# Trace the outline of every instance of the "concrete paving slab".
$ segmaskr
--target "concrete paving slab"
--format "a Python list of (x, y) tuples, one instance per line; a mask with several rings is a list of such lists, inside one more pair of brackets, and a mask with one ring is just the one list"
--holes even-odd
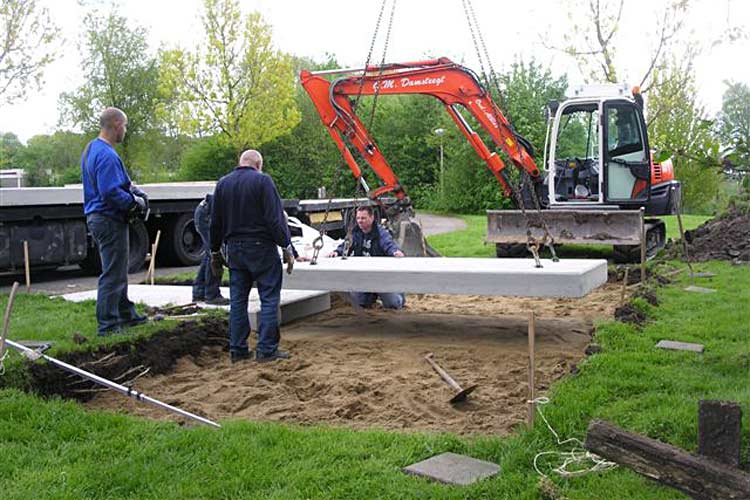
[(466, 295), (543, 297), (583, 297), (607, 281), (607, 264), (605, 260), (576, 259), (565, 259), (555, 262), (544, 259), (542, 268), (535, 268), (534, 259), (446, 258), (435, 258), (351, 257), (346, 259), (336, 258), (321, 258), (315, 266), (308, 263), (296, 263), (292, 275), (284, 274), (284, 289), (310, 289), (346, 292), (353, 291), (376, 292), (431, 293)]
[(447, 452), (417, 463), (413, 464), (402, 469), (405, 473), (421, 476), (447, 484), (468, 485), (485, 478), (493, 476), (500, 472), (500, 467), (493, 463), (476, 459), (462, 455)]
[(703, 353), (705, 347), (701, 344), (689, 343), (676, 341), (664, 340), (660, 340), (656, 345), (657, 348), (675, 350), (691, 351), (692, 352)]
[[(314, 290), (281, 290), (280, 320), (282, 324), (321, 312), (329, 310), (331, 304), (329, 292)], [(152, 307), (163, 307), (170, 304), (187, 304), (192, 302), (192, 286), (162, 285), (128, 285), (128, 292), (129, 298), (136, 303), (143, 303)], [(251, 328), (257, 329), (260, 310), (260, 301), (257, 291), (254, 287), (250, 294), (248, 309), (250, 316)], [(92, 290), (61, 295), (63, 299), (77, 302), (87, 300), (96, 299), (97, 290)], [(201, 308), (218, 308), (229, 310), (229, 306), (216, 306), (203, 303), (198, 303)], [(229, 297), (229, 288), (221, 287), (222, 296)]]
[(701, 293), (707, 294), (708, 293), (714, 293), (717, 291), (714, 289), (707, 288), (696, 286), (691, 285), (687, 287), (683, 290), (690, 292)]

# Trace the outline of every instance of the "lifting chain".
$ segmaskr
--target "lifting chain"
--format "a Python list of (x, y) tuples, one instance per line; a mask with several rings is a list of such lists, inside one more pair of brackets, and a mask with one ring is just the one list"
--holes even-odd
[[(388, 0), (383, 0), (380, 8), (365, 65), (363, 70), (357, 95), (355, 100), (352, 104), (352, 108), (355, 113), (362, 96), (367, 71), (370, 64), (379, 29)], [(324, 239), (333, 197), (331, 193), (319, 230), (319, 234), (313, 242), (313, 256), (310, 262), (311, 265), (316, 265), (320, 252), (324, 245)], [(391, 9), (378, 76), (383, 76), (385, 61), (392, 28), (393, 20), (395, 16), (396, 0), (392, 0)], [(346, 259), (351, 246), (352, 232), (351, 216), (353, 212), (349, 210), (344, 221), (346, 232), (342, 259)], [(380, 87), (378, 86), (375, 90), (368, 130), (371, 130), (374, 123), (376, 108)], [(338, 186), (340, 172), (346, 167), (342, 164), (336, 171), (333, 185)], [(361, 184), (357, 183), (356, 192), (361, 188)]]
[[(536, 267), (541, 268), (541, 261), (539, 257), (539, 250), (541, 245), (546, 245), (550, 250), (554, 262), (559, 261), (554, 248), (554, 240), (550, 234), (549, 229), (542, 211), (537, 192), (533, 184), (528, 187), (527, 182), (528, 175), (525, 171), (520, 172), (520, 178), (516, 188), (511, 184), (509, 176), (503, 175), (504, 179), (508, 184), (516, 204), (521, 210), (526, 225), (527, 243), (527, 248), (534, 258)], [(503, 102), (503, 95), (499, 86), (498, 79), (491, 62), (487, 48), (475, 14), (471, 0), (462, 0), (464, 11), (484, 81), (485, 91), (491, 97), (490, 89), (493, 85), (502, 106)], [(544, 233), (541, 241), (537, 241), (532, 234), (530, 222), (526, 209), (526, 204), (522, 194), (526, 188), (530, 190), (532, 199), (534, 203), (538, 217), (541, 222)], [(496, 107), (492, 105), (492, 110), (496, 123), (500, 123)], [(490, 75), (488, 78), (484, 63), (486, 57)], [(517, 135), (514, 129), (513, 133)]]

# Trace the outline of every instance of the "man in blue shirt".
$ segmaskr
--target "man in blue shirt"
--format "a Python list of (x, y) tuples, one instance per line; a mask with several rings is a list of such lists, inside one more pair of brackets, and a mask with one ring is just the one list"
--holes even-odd
[(123, 141), (127, 126), (127, 118), (124, 111), (111, 107), (104, 110), (100, 117), (100, 135), (88, 144), (82, 155), (81, 166), (84, 197), (84, 210), (88, 228), (97, 245), (101, 260), (102, 272), (98, 281), (96, 312), (99, 336), (120, 332), (124, 328), (145, 322), (147, 318), (137, 313), (127, 294), (128, 284), (127, 280), (129, 241), (128, 219), (133, 217), (146, 215), (148, 199), (145, 193), (132, 184), (122, 162), (113, 146)]
[[(392, 237), (388, 230), (377, 223), (372, 207), (368, 206), (357, 207), (356, 216), (357, 225), (352, 232), (351, 246), (347, 255), (362, 256), (383, 256), (404, 257), (404, 254)], [(382, 293), (354, 292), (351, 295), (353, 301), (361, 307), (371, 307), (379, 296), (384, 307), (390, 309), (401, 309), (405, 303), (405, 295), (401, 293)], [(345, 247), (345, 241), (333, 252), (328, 256), (331, 257), (344, 255)]]
[(250, 289), (256, 282), (261, 304), (261, 309), (257, 335), (258, 339), (255, 353), (256, 361), (263, 362), (290, 358), (289, 353), (278, 349), (280, 338), (278, 315), (282, 282), (282, 264), (276, 247), (282, 247), (284, 261), (287, 265), (287, 272), (291, 273), (296, 253), (291, 243), (290, 234), (280, 197), (273, 181), (269, 176), (262, 173), (263, 160), (259, 151), (249, 150), (242, 153), (238, 167), (220, 179), (215, 188), (210, 228), (211, 252), (211, 265), (217, 275), (224, 261), (220, 249), (225, 244), (226, 264), (230, 271), (230, 323), (229, 327), (230, 359), (232, 363), (250, 358), (248, 343), (250, 328), (247, 308)]

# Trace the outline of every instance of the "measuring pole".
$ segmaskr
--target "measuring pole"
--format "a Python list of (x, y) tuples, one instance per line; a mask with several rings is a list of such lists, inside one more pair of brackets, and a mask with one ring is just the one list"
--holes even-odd
[(533, 310), (529, 312), (528, 333), (528, 416), (528, 425), (533, 428), (535, 415), (535, 338), (536, 328), (534, 311)]
[(221, 428), (220, 424), (155, 399), (137, 391), (76, 367), (54, 358), (38, 352), (23, 345), (6, 339), (6, 343), (11, 347), (23, 353), (31, 360), (42, 358), (64, 370), (73, 373), (93, 382), (121, 393), (138, 401), (145, 402), (185, 417), (216, 428)]

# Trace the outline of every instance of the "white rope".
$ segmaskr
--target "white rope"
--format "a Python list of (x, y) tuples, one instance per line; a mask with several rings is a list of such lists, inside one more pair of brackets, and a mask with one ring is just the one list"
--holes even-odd
[[(548, 476), (540, 470), (538, 463), (539, 458), (545, 456), (558, 456), (562, 461), (560, 465), (550, 470), (565, 478), (603, 471), (615, 468), (618, 464), (603, 459), (597, 455), (586, 450), (582, 441), (576, 438), (569, 438), (562, 441), (558, 434), (549, 423), (540, 407), (549, 403), (549, 398), (545, 397), (540, 397), (527, 402), (533, 403), (546, 426), (555, 438), (558, 446), (563, 446), (573, 443), (573, 448), (568, 451), (559, 451), (553, 450), (540, 452), (535, 455), (533, 463), (534, 468), (539, 475), (548, 478)], [(573, 470), (567, 469), (574, 464), (580, 466)], [(593, 464), (584, 468), (582, 465), (588, 463)]]

